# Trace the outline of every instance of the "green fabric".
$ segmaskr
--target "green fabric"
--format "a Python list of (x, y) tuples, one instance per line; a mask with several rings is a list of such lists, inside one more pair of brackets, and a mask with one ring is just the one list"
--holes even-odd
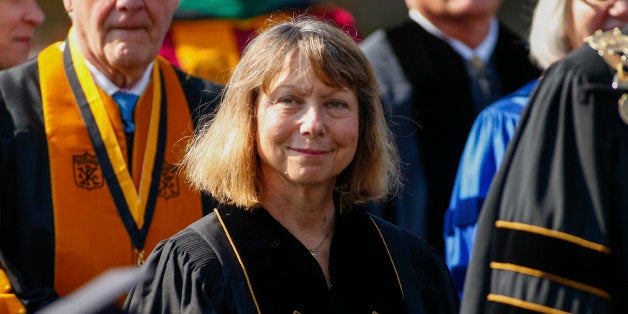
[(316, 0), (265, 0), (261, 1), (257, 0), (181, 0), (177, 12), (179, 16), (197, 16), (225, 18), (245, 18), (270, 12), (284, 8), (296, 8), (314, 4), (321, 2)]

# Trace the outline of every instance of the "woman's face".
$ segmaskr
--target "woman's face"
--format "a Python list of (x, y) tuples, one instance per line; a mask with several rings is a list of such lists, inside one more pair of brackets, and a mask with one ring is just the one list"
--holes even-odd
[(628, 22), (628, 0), (571, 0), (571, 10), (572, 14), (571, 19), (573, 26), (568, 32), (571, 48), (575, 49), (581, 46), (584, 38), (592, 34), (597, 30), (601, 29), (605, 31), (618, 27), (620, 28)]
[(44, 21), (44, 15), (40, 8), (35, 0), (0, 0), (0, 69), (11, 67), (19, 64), (27, 60), (34, 36), (34, 28), (39, 25)]
[(321, 82), (299, 57), (290, 57), (285, 65), (266, 93), (261, 93), (256, 102), (257, 130), (257, 148), (261, 161), (261, 168), (265, 184), (270, 180), (305, 186), (314, 186), (328, 183), (333, 187), (337, 176), (351, 163), (355, 154), (358, 141), (359, 124), (358, 119), (358, 100), (355, 92), (351, 89), (331, 87)]

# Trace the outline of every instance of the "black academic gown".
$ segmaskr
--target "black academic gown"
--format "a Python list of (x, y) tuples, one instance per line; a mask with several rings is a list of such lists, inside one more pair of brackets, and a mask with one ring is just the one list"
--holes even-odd
[[(377, 218), (383, 234), (390, 231), (398, 233), (387, 245), (397, 266), (393, 268), (384, 242), (367, 213), (362, 208), (338, 215), (331, 244), (330, 263), (331, 289), (327, 287), (326, 281), (318, 263), (304, 246), (262, 208), (248, 212), (234, 207), (222, 206), (217, 210), (229, 233), (229, 240), (225, 235), (215, 212), (210, 214), (158, 246), (147, 261), (147, 266), (156, 269), (153, 280), (139, 285), (128, 295), (126, 307), (131, 313), (166, 313), (179, 312), (202, 313), (256, 313), (255, 299), (260, 313), (457, 313), (457, 295), (447, 268), (438, 254), (425, 242)], [(230, 245), (232, 240), (245, 267), (240, 266)], [(404, 294), (402, 294), (395, 272), (400, 274)], [(405, 254), (402, 258), (395, 253), (401, 247)], [(227, 255), (216, 254), (222, 248), (227, 248)], [(241, 269), (246, 269), (246, 277), (242, 274)]]
[[(361, 46), (374, 68), (400, 153), (405, 184), (401, 192), (382, 207), (376, 206), (371, 210), (378, 215), (424, 238), (442, 252), (444, 245), (443, 234), (444, 214), (448, 207), (458, 165), (467, 137), (475, 118), (481, 109), (475, 105), (465, 60), (446, 42), (428, 32), (412, 20), (408, 19), (396, 26), (375, 32), (362, 42)], [(498, 96), (507, 95), (538, 76), (540, 72), (530, 61), (525, 43), (511, 31), (500, 24), (497, 42), (491, 58), (499, 87)]]
[(533, 94), (488, 195), (480, 216), (475, 245), (464, 288), (462, 313), (485, 313), (524, 312), (531, 309), (557, 310), (573, 313), (628, 313), (628, 307), (628, 182), (628, 125), (618, 116), (618, 100), (623, 92), (610, 88), (614, 71), (586, 44), (550, 68)]

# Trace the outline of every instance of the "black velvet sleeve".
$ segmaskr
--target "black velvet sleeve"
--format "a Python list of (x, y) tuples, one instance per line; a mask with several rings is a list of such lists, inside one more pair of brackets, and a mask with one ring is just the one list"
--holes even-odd
[(421, 288), (421, 297), (426, 313), (458, 313), (459, 305), (459, 297), (448, 268), (441, 255), (430, 244), (406, 231), (403, 232), (408, 244), (414, 269)]
[[(620, 119), (618, 112), (618, 100), (625, 91), (612, 89), (610, 85), (614, 73), (594, 50), (584, 45), (548, 69), (534, 92), (523, 114), (516, 133), (509, 146), (499, 171), (493, 181), (480, 215), (472, 257), (466, 277), (461, 313), (500, 313), (517, 310), (514, 302), (488, 300), (487, 295), (502, 296), (568, 312), (585, 312), (598, 313), (609, 312), (626, 313), (628, 273), (626, 269), (628, 245), (625, 226), (628, 221), (628, 165), (628, 125)], [(519, 224), (556, 231), (606, 247), (611, 253), (605, 254), (579, 246), (572, 246), (570, 241), (557, 241), (549, 236), (541, 237), (532, 232), (518, 232), (514, 228), (496, 227), (496, 221)], [(491, 266), (492, 263), (504, 265), (516, 265), (518, 271), (504, 271)], [(527, 275), (520, 269), (535, 269), (545, 277)], [(586, 283), (576, 285), (563, 282)], [(558, 282), (548, 278), (561, 278)], [(587, 290), (581, 287), (595, 287)], [(608, 293), (608, 299), (601, 292)]]
[(139, 284), (131, 290), (127, 298), (124, 308), (128, 313), (230, 313), (234, 311), (229, 290), (223, 282), (220, 263), (216, 255), (207, 242), (196, 232), (188, 228), (169, 239), (161, 242), (151, 254), (145, 267), (150, 267), (154, 269), (154, 277), (150, 280)]
[(12, 285), (13, 291), (30, 313), (53, 301), (58, 297), (53, 287), (54, 261), (54, 237), (48, 156), (40, 94), (37, 58), (23, 64), (0, 72), (0, 267), (5, 270)]

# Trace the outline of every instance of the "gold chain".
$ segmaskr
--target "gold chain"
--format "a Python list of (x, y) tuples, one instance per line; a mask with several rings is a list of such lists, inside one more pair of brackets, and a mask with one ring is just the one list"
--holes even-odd
[(325, 241), (329, 236), (334, 228), (335, 222), (335, 218), (330, 225), (329, 229), (326, 234), (320, 242), (319, 242), (317, 246), (311, 249), (308, 249), (308, 250), (313, 257), (317, 257), (318, 253), (318, 250), (320, 247)]
[(145, 253), (144, 249), (139, 250), (136, 248), (134, 248), (137, 260), (137, 266), (142, 266), (145, 262)]

